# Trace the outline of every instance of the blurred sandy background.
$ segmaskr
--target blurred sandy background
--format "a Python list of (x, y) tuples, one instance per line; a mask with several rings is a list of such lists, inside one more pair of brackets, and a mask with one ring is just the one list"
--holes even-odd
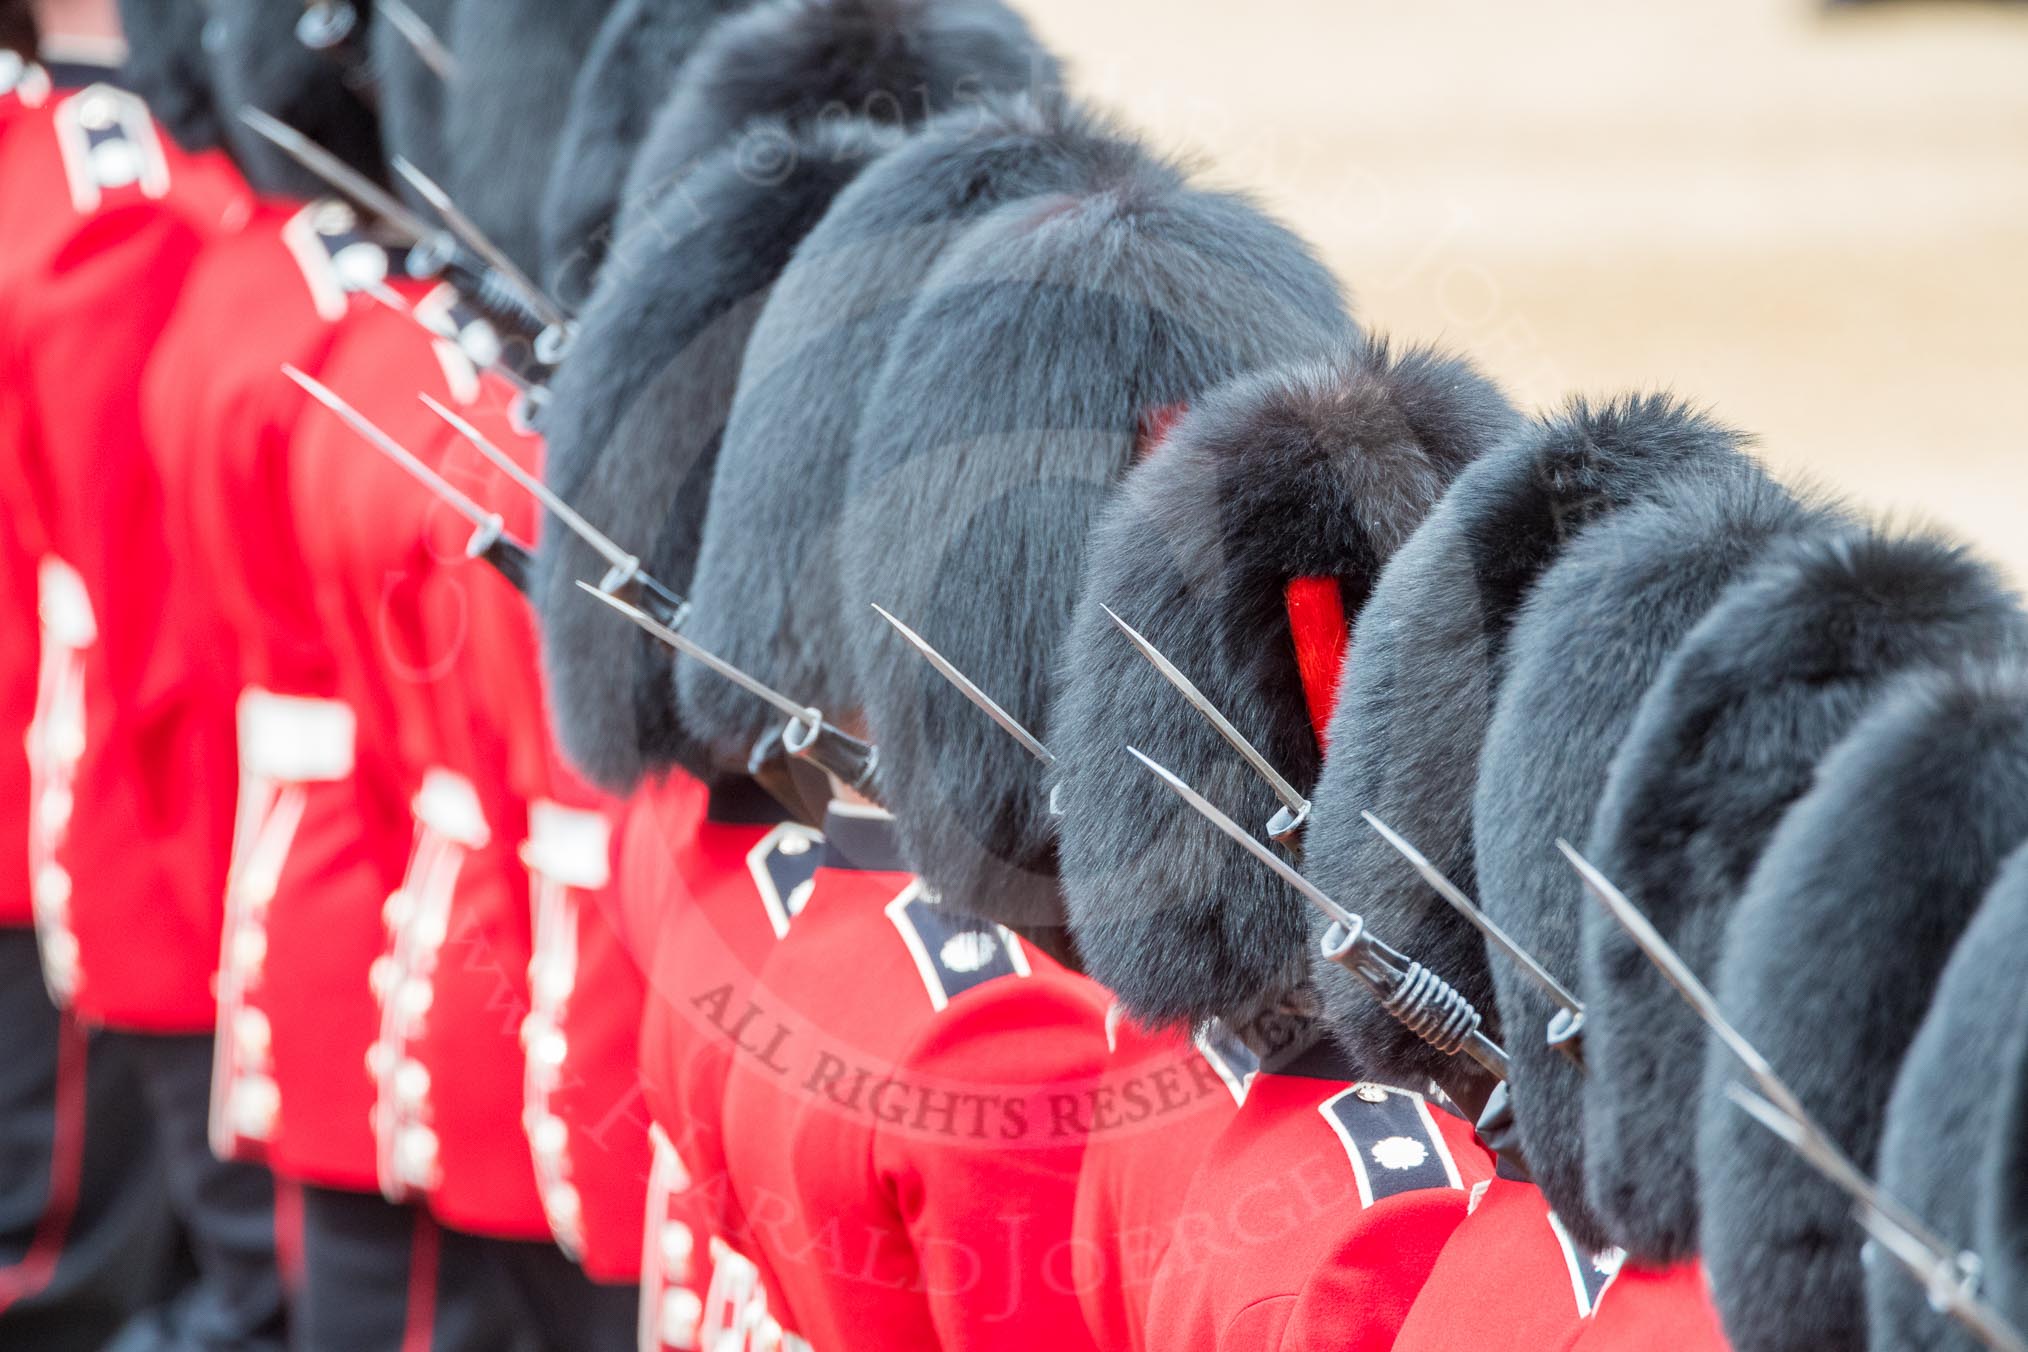
[(1461, 347), (1532, 405), (1572, 392), (1669, 387), (1758, 434), (1763, 452), (1785, 477), (1825, 482), (1904, 521), (1941, 523), (1979, 542), (2028, 584), (2028, 7), (1912, 3), (1823, 10), (1805, 0), (1420, 0), (1018, 0), (1072, 64), (1074, 86), (1171, 145), (1202, 154), (1216, 183), (1252, 190), (1323, 250), (1375, 330)]

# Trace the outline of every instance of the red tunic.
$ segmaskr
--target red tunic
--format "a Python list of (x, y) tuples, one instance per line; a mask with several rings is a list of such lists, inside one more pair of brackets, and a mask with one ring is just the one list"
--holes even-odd
[[(37, 606), (37, 562), (45, 550), (24, 484), (0, 497), (0, 604), (16, 620), (0, 628), (0, 734), (8, 753), (0, 757), (0, 803), (8, 804), (8, 818), (0, 826), (0, 926), (26, 927), (32, 924), (28, 854), (30, 784), (27, 758), (12, 751), (22, 745), (34, 714), (39, 647), (37, 625), (29, 621)], [(51, 250), (47, 238), (68, 223), (56, 199), (12, 192), (0, 198), (0, 294), (10, 289)], [(21, 115), (44, 105), (55, 89), (45, 69), (0, 51), (0, 164), (7, 163), (6, 136), (15, 125), (34, 121)], [(18, 394), (0, 384), (0, 440), (15, 441), (24, 411)], [(19, 469), (12, 457), (0, 457), (0, 472)]]
[(1074, 1265), (1076, 1288), (1094, 1342), (1106, 1349), (1145, 1349), (1148, 1295), (1182, 1203), (1184, 1190), (1206, 1151), (1235, 1115), (1257, 1063), (1249, 1050), (1226, 1035), (1191, 1037), (1139, 1028), (1115, 1006), (1107, 1018), (1108, 1055), (1091, 1104), (1091, 1129), (1076, 1193)]
[[(445, 1225), (472, 1233), (522, 1239), (548, 1238), (525, 1136), (517, 1129), (524, 1086), (518, 1022), (526, 1012), (530, 922), (528, 876), (514, 852), (526, 836), (526, 818), (493, 779), (483, 795), (474, 776), (470, 727), (447, 715), (451, 684), (471, 674), (464, 632), (434, 623), (431, 588), (440, 571), (479, 576), (436, 527), (449, 510), (327, 412), (306, 411), (299, 434), (309, 449), (291, 455), (292, 497), (319, 507), (301, 523), (306, 557), (333, 562), (317, 592), (318, 615), (338, 657), (340, 693), (357, 716), (362, 758), (355, 779), (370, 840), (399, 839), (407, 870), (382, 911), (388, 927), (367, 983), (378, 1004), (374, 1042), (365, 1062), (371, 1077), (375, 1178), (386, 1196), (424, 1201)], [(446, 355), (410, 318), (381, 307), (364, 312), (326, 371), (335, 388), (377, 391), (367, 415), (428, 463), (441, 463), (455, 435), (416, 400), (418, 390), (464, 404), (477, 419), (492, 416), (469, 365)]]
[(1079, 1309), (1071, 1259), (1073, 1202), (1094, 1082), (1104, 1062), (1103, 1006), (1093, 989), (1008, 932), (929, 899), (898, 861), (890, 818), (834, 808), (826, 824), (825, 856), (802, 914), (765, 963), (727, 1084), (722, 1121), (731, 1181), (757, 1250), (777, 1277), (788, 1309), (775, 1314), (818, 1347), (1081, 1348), (1094, 1347)]
[[(244, 230), (210, 244), (193, 267), (144, 379), (143, 422), (151, 456), (164, 470), (164, 516), (172, 548), (191, 564), (190, 581), (212, 599), (212, 634), (192, 637), (217, 656), (220, 692), (232, 690), (236, 703), (239, 791), (219, 974), (211, 1135), (217, 1153), (265, 1159), (292, 1177), (336, 1187), (372, 1188), (371, 1094), (364, 1075), (331, 1075), (331, 1065), (359, 1066), (376, 1021), (362, 975), (378, 948), (377, 911), (399, 875), (402, 853), (372, 839), (357, 808), (355, 715), (337, 696), (337, 662), (313, 604), (316, 583), (298, 538), (298, 519), (321, 505), (292, 500), (289, 458), (308, 397), (278, 370), (283, 361), (320, 376), (375, 302), (358, 292), (385, 284), (390, 268), (387, 253), (363, 237), (352, 209), (329, 200), (303, 205), (263, 204)], [(373, 414), (393, 392), (349, 387), (338, 391)], [(222, 347), (218, 335), (228, 325), (238, 341)]]
[(43, 618), (36, 713), (30, 731), (31, 851), (37, 924), (52, 992), (87, 1020), (145, 1032), (209, 1031), (214, 1018), (209, 976), (216, 964), (235, 775), (230, 721), (219, 722), (212, 651), (190, 638), (204, 633), (204, 597), (189, 586), (162, 524), (162, 475), (147, 455), (139, 424), (139, 371), (168, 319), (184, 275), (206, 240), (244, 223), (251, 197), (223, 157), (184, 155), (159, 132), (136, 98), (98, 83), (12, 115), (0, 152), (0, 179), (8, 184), (0, 231), (8, 284), (0, 290), (0, 388), (7, 390), (0, 488), (22, 543), (45, 551), (36, 577)]
[(1388, 1349), (1446, 1241), (1465, 1216), (1470, 1189), (1493, 1175), (1493, 1162), (1461, 1119), (1406, 1090), (1349, 1081), (1327, 1048), (1319, 1047), (1293, 1065), (1257, 1074), (1237, 1115), (1206, 1154), (1192, 1182), (1150, 1296), (1147, 1346), (1166, 1349), (1278, 1348)]
[(761, 966), (798, 912), (822, 853), (819, 833), (788, 821), (784, 810), (751, 780), (733, 776), (714, 783), (706, 799), (686, 776), (643, 788), (629, 804), (621, 851), (620, 901), (627, 933), (652, 956), (640, 1038), (641, 1076), (658, 1135), (658, 1158), (650, 1189), (647, 1241), (640, 1252), (644, 1346), (676, 1349), (711, 1345), (700, 1338), (718, 1252), (750, 1252), (727, 1182), (719, 1115), (736, 1036)]
[(1708, 1283), (1700, 1263), (1689, 1262), (1659, 1271), (1626, 1265), (1597, 1302), (1595, 1311), (1570, 1345), (1571, 1352), (1727, 1352), (1729, 1346), (1711, 1298)]
[(1442, 1352), (1461, 1347), (1565, 1348), (1577, 1336), (1619, 1269), (1619, 1254), (1593, 1255), (1580, 1251), (1552, 1215), (1540, 1191), (1531, 1184), (1496, 1178), (1475, 1196), (1470, 1214), (1451, 1237), (1403, 1326), (1395, 1347), (1401, 1352)]

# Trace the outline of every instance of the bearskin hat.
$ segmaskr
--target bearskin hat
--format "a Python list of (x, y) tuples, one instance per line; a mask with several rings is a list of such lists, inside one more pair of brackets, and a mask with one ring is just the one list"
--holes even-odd
[[(1987, 1033), (1993, 1064), (1982, 1081), (1993, 1100), (1993, 1124), (1978, 1165), (1978, 1189), (1970, 1234), (1984, 1270), (1983, 1295), (2016, 1327), (2028, 1327), (2028, 1015), (2021, 1015), (1995, 1040)], [(1986, 904), (1990, 905), (2003, 890), (2014, 897), (2014, 907), (2028, 909), (2028, 846), (2012, 857)]]
[[(1001, 204), (1043, 192), (1073, 192), (1110, 180), (1147, 157), (1143, 148), (1102, 120), (1052, 98), (1039, 103), (1023, 94), (945, 116), (869, 169), (845, 191), (784, 272), (750, 341), (716, 476), (693, 591), (689, 634), (709, 649), (825, 710), (855, 710), (861, 705), (846, 633), (868, 617), (844, 612), (837, 572), (839, 510), (860, 413), (891, 339), (938, 256), (970, 223)], [(781, 715), (693, 663), (678, 664), (685, 721), (729, 764), (741, 765), (757, 738), (781, 723)]]
[(541, 267), (540, 207), (575, 84), (585, 56), (613, 0), (455, 0), (450, 41), (459, 71), (454, 96), (446, 101), (443, 134), (451, 152), (452, 178), (447, 187), (463, 212), (523, 270), (533, 273)]
[[(2014, 1029), (2028, 1019), (2028, 986), (2020, 978), (2028, 962), (2028, 848), (2017, 849), (1953, 949), (1930, 1007), (1896, 1077), (1881, 1139), (1877, 1173), (1886, 1193), (1921, 1217), (1935, 1232), (1965, 1246), (1974, 1241), (1982, 1196), (1990, 1184), (1984, 1165), (1996, 1131), (2007, 1131), (1994, 1090), (2001, 1071), (1995, 1059)], [(1896, 1262), (1879, 1261), (1865, 1269), (1870, 1348), (1915, 1348), (1975, 1352), (1986, 1345), (1935, 1310), (1924, 1287)]]
[(1062, 801), (1076, 806), (1059, 823), (1064, 885), (1074, 936), (1091, 974), (1118, 994), (1126, 1011), (1147, 1024), (1203, 1024), (1216, 1017), (1242, 1028), (1311, 984), (1311, 944), (1305, 902), (1215, 831), (1122, 751), (1131, 744), (1162, 762), (1250, 827), (1266, 823), (1280, 804), (1258, 775), (1125, 639), (1100, 607), (1110, 607), (1174, 661), (1302, 794), (1314, 785), (1348, 631), (1384, 565), (1466, 464), (1518, 429), (1519, 417), (1498, 389), (1465, 360), (1425, 348), (1396, 351), (1380, 340), (1328, 359), (1239, 377), (1203, 397), (1127, 480), (1095, 524), (1051, 723)]
[(1077, 597), (1084, 542), (1102, 504), (1169, 414), (1239, 372), (1344, 349), (1352, 330), (1337, 283), (1304, 243), (1241, 197), (1191, 187), (1173, 167), (1142, 161), (1125, 166), (1113, 181), (1009, 204), (977, 223), (939, 262), (892, 344), (863, 414), (848, 480), (842, 547), (845, 607), (862, 615), (855, 651), (870, 729), (882, 749), (881, 791), (898, 818), (904, 853), (928, 886), (955, 904), (1060, 943), (1063, 919), (1045, 774), (1028, 753), (991, 724), (865, 608), (878, 602), (915, 627), (1047, 742), (1050, 684)]
[(204, 34), (208, 16), (202, 0), (120, 0), (119, 11), (127, 48), (120, 79), (147, 103), (151, 115), (183, 149), (194, 151), (217, 148), (224, 142), (225, 130), (216, 95), (213, 72), (205, 51)]
[(621, 0), (608, 12), (577, 75), (545, 190), (541, 221), (541, 277), (546, 288), (571, 307), (587, 298), (602, 261), (628, 170), (655, 111), (675, 85), (680, 68), (717, 20), (750, 4), (753, 0)]
[[(762, 182), (747, 171), (736, 146), (709, 157), (696, 169), (684, 217), (650, 219), (642, 228), (663, 237), (640, 270), (607, 269), (580, 320), (581, 332), (557, 378), (546, 420), (548, 481), (609, 537), (638, 553), (650, 574), (679, 592), (689, 588), (720, 443), (751, 329), (788, 257), (845, 185), (892, 143), (893, 132), (857, 119), (799, 133), (774, 125), (794, 153), (789, 173)], [(602, 578), (607, 565), (576, 536), (550, 528), (540, 541), (533, 592), (541, 620), (552, 713), (562, 748), (592, 780), (617, 791), (629, 788), (646, 773), (675, 764), (702, 768), (704, 753), (687, 735), (675, 711), (669, 652), (580, 594), (574, 582)]]
[[(1899, 672), (1962, 655), (1994, 656), (2021, 639), (2022, 619), (1991, 569), (1936, 539), (1855, 528), (1781, 544), (1693, 630), (1649, 690), (1614, 763), (1591, 830), (1586, 856), (1612, 879), (1697, 971), (1709, 976), (1728, 917), (1781, 814), (1809, 788), (1817, 763)], [(1589, 906), (1583, 910), (1581, 984), (1587, 1009), (1585, 1113), (1589, 1199), (1619, 1245), (1647, 1264), (1682, 1262), (1696, 1253), (1695, 1126), (1681, 1109), (1695, 1092), (1703, 1061), (1704, 1026), (1607, 914)]]
[[(1525, 427), (1512, 442), (1470, 466), (1388, 565), (1357, 622), (1317, 790), (1305, 847), (1305, 869), (1321, 888), (1355, 906), (1377, 936), (1434, 970), (1475, 1003), (1495, 1035), (1499, 1024), (1483, 943), (1360, 818), (1369, 809), (1416, 844), (1453, 882), (1476, 892), (1470, 805), (1509, 626), (1520, 599), (1572, 536), (1616, 509), (1649, 499), (1676, 475), (1714, 472), (1736, 461), (1738, 437), (1665, 398), (1644, 396), (1595, 405), (1582, 401)], [(1434, 1077), (1464, 1103), (1483, 1097), (1491, 1086), (1474, 1066), (1437, 1054), (1349, 984), (1338, 990), (1331, 1023), (1355, 1061), (1375, 1077), (1414, 1087)]]
[(754, 117), (777, 117), (792, 128), (849, 115), (912, 129), (934, 114), (975, 102), (987, 93), (1052, 88), (1059, 82), (1055, 62), (1040, 46), (1024, 20), (1000, 0), (768, 0), (722, 21), (705, 36), (667, 101), (660, 107), (630, 168), (620, 212), (622, 236), (639, 214), (674, 193), (699, 157), (739, 135), (756, 173), (770, 173), (782, 154), (780, 144), (747, 128)]
[[(1651, 503), (1622, 512), (1579, 537), (1545, 573), (1517, 613), (1481, 761), (1473, 814), (1478, 883), (1487, 914), (1579, 996), (1580, 916), (1589, 903), (1554, 841), (1586, 836), (1615, 753), (1646, 690), (1677, 644), (1770, 544), (1821, 523), (1822, 514), (1800, 504), (1742, 455), (1726, 471), (1683, 478)], [(1582, 1071), (1545, 1037), (1558, 1008), (1517, 966), (1494, 953), (1488, 957), (1512, 1070), (1507, 1084), (1530, 1172), (1574, 1239), (1592, 1252), (1609, 1248), (1613, 1240), (1585, 1201)]]
[[(269, 0), (209, 0), (210, 15), (204, 40), (226, 144), (248, 181), (264, 192), (311, 198), (327, 191), (324, 184), (243, 123), (236, 114), (243, 107), (258, 108), (294, 128), (346, 162), (377, 179), (384, 173), (378, 119), (359, 91), (351, 87), (344, 69), (327, 55), (305, 47), (295, 34), (302, 8)], [(360, 4), (363, 19), (369, 6)]]
[(38, 29), (27, 0), (0, 0), (0, 51), (9, 51), (26, 62), (36, 58), (38, 43)]
[[(1820, 764), (1815, 785), (1782, 819), (1755, 869), (1725, 935), (1714, 992), (1731, 1019), (1853, 1160), (1875, 1161), (1895, 1072), (1928, 1006), (1951, 950), (2007, 856), (2028, 837), (2028, 668), (2009, 665), (1913, 676), (1880, 701)], [(1866, 1345), (1860, 1231), (1850, 1223), (1850, 1201), (1732, 1103), (1726, 1091), (1744, 1073), (1715, 1040), (1707, 1048), (1697, 1140), (1701, 1252), (1726, 1329), (1740, 1352)]]
[[(396, 23), (383, 20), (372, 25), (367, 39), (375, 73), (382, 140), (388, 157), (400, 156), (441, 185), (454, 182), (445, 136), (445, 106), (455, 92), (447, 88), (444, 76), (430, 66)], [(448, 44), (455, 0), (406, 0), (416, 17)], [(394, 175), (391, 187), (427, 219), (432, 211), (408, 181)]]

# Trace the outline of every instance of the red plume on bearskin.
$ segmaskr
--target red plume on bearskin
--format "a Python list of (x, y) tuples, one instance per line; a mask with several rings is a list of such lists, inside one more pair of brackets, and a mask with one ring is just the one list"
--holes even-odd
[(1305, 902), (1205, 824), (1120, 750), (1140, 747), (1249, 825), (1264, 825), (1281, 804), (1265, 783), (1124, 639), (1100, 607), (1111, 607), (1175, 663), (1302, 794), (1313, 786), (1324, 757), (1313, 710), (1333, 698), (1345, 634), (1385, 564), (1465, 465), (1515, 431), (1520, 419), (1499, 391), (1466, 361), (1425, 348), (1397, 352), (1377, 341), (1310, 362), (1241, 376), (1202, 396), (1126, 483), (1095, 524), (1050, 726), (1059, 763), (1063, 873), (1073, 930), (1090, 972), (1119, 995), (1128, 1012), (1148, 1024), (1202, 1024), (1216, 1016), (1238, 1025), (1288, 1004), (1309, 1005), (1312, 946)]

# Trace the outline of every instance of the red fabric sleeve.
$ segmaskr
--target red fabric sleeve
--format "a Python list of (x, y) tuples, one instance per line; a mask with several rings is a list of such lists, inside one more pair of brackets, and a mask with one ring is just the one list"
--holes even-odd
[(1093, 1346), (1077, 1300), (1070, 1243), (1076, 1186), (1089, 1120), (1081, 1108), (1104, 1065), (1103, 1006), (1089, 994), (1053, 973), (1027, 978), (1003, 977), (957, 997), (904, 1058), (902, 1076), (915, 1095), (930, 1096), (937, 1110), (884, 1126), (873, 1147), (876, 1172), (892, 1196), (912, 1240), (933, 1322), (945, 1348), (1068, 1351)]

